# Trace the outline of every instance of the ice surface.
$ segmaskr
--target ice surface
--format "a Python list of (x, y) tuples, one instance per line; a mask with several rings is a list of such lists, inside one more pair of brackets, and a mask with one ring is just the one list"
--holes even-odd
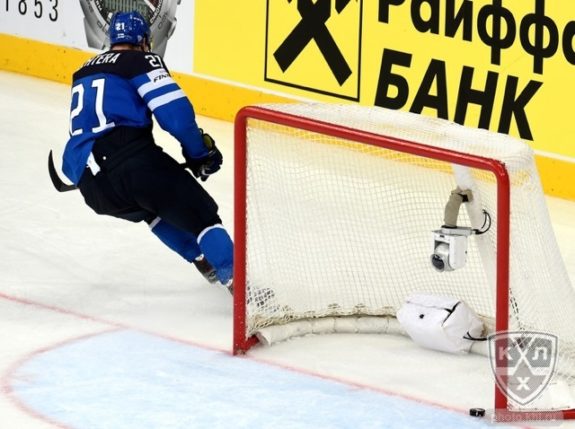
[[(231, 357), (232, 305), (228, 292), (209, 285), (191, 266), (160, 244), (144, 225), (94, 215), (76, 192), (58, 194), (52, 187), (46, 167), (49, 149), (53, 149), (58, 167), (68, 131), (69, 88), (63, 85), (0, 71), (0, 420), (0, 429), (87, 428), (123, 429), (162, 428), (469, 428), (487, 426), (486, 422), (466, 417), (468, 407), (492, 407), (493, 381), (488, 362), (480, 356), (454, 356), (420, 349), (404, 337), (370, 335), (332, 335), (298, 338), (267, 348), (255, 348), (244, 358)], [(233, 149), (231, 124), (201, 117), (198, 123), (215, 138), (225, 157), (223, 169), (205, 184), (219, 203), (224, 224), (232, 228)], [(551, 215), (568, 270), (575, 279), (575, 203), (548, 198)], [(156, 137), (169, 153), (179, 157), (180, 149), (170, 137), (157, 128)]]

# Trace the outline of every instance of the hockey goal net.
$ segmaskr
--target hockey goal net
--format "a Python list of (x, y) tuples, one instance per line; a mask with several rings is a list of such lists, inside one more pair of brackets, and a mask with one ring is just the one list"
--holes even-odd
[[(306, 104), (247, 106), (236, 117), (235, 188), (234, 353), (246, 351), (258, 341), (268, 343), (301, 334), (321, 332), (396, 332), (395, 315), (410, 294), (419, 293), (458, 297), (480, 315), (487, 333), (511, 331), (532, 331), (550, 333), (560, 339), (555, 373), (571, 388), (575, 383), (574, 293), (557, 246), (530, 146), (507, 136), (409, 113), (350, 105)], [(465, 267), (449, 272), (439, 272), (431, 265), (432, 232), (442, 225), (445, 206), (452, 189), (457, 188), (472, 190), (473, 201), (462, 206), (457, 223), (479, 229), (485, 226), (485, 210), (492, 220), (489, 232), (469, 237)], [(509, 408), (507, 398), (496, 388), (496, 409)], [(262, 290), (271, 293), (272, 299), (261, 299)]]

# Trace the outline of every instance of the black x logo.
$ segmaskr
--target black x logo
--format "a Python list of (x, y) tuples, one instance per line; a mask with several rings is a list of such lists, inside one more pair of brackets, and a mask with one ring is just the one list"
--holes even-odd
[[(331, 15), (331, 0), (317, 0), (315, 4), (310, 0), (297, 0), (297, 9), (302, 19), (274, 53), (275, 59), (284, 73), (305, 48), (311, 40), (314, 40), (340, 86), (348, 79), (352, 72), (349, 66), (325, 24)], [(351, 0), (335, 0), (336, 12), (341, 13)]]

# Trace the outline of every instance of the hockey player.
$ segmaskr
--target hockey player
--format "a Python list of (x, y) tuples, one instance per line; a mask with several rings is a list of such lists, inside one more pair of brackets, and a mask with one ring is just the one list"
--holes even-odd
[[(73, 76), (70, 122), (70, 136), (63, 155), (63, 172), (80, 190), (87, 205), (99, 214), (112, 216), (134, 222), (146, 221), (151, 230), (164, 244), (195, 265), (211, 283), (219, 281), (232, 292), (233, 258), (233, 244), (219, 217), (217, 204), (195, 178), (205, 181), (208, 177), (219, 170), (223, 159), (212, 137), (198, 128), (192, 104), (171, 76), (161, 56), (151, 52), (151, 36), (149, 27), (142, 15), (135, 12), (117, 13), (112, 17), (109, 28), (110, 50), (94, 57), (85, 63)], [(179, 141), (186, 162), (184, 167), (156, 145), (152, 132), (152, 115), (159, 125)]]

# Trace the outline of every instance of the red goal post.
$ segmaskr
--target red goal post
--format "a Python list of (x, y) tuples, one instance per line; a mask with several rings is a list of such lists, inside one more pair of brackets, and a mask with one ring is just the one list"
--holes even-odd
[[(259, 342), (258, 337), (250, 325), (251, 317), (261, 320), (268, 317), (256, 308), (250, 295), (250, 277), (253, 270), (259, 287), (276, 287), (264, 277), (263, 271), (270, 272), (278, 267), (253, 268), (267, 258), (258, 256), (250, 260), (249, 247), (253, 242), (262, 243), (261, 239), (252, 238), (250, 229), (257, 229), (257, 222), (249, 226), (250, 210), (261, 211), (249, 207), (258, 197), (259, 188), (257, 174), (251, 172), (260, 167), (250, 164), (259, 147), (267, 145), (282, 145), (281, 140), (297, 140), (298, 147), (289, 149), (287, 162), (292, 173), (298, 171), (291, 153), (299, 151), (302, 160), (306, 160), (307, 152), (301, 150), (300, 141), (328, 149), (333, 146), (349, 150), (349, 157), (360, 156), (356, 144), (385, 151), (384, 155), (379, 154), (367, 156), (386, 158), (388, 151), (467, 168), (488, 174), (495, 185), (494, 206), (494, 274), (495, 290), (492, 314), (487, 317), (493, 319), (492, 332), (510, 331), (510, 306), (514, 304), (510, 291), (510, 270), (512, 183), (505, 159), (498, 159), (471, 151), (465, 151), (465, 144), (461, 144), (461, 150), (433, 144), (435, 127), (442, 126), (439, 136), (465, 128), (445, 121), (421, 117), (413, 119), (416, 115), (399, 112), (384, 112), (384, 109), (355, 106), (334, 106), (311, 104), (304, 105), (266, 105), (245, 107), (237, 114), (235, 122), (235, 178), (234, 229), (235, 251), (234, 282), (234, 317), (233, 354), (243, 353)], [(410, 138), (410, 132), (379, 132), (379, 115), (391, 115), (390, 124), (393, 129), (396, 119), (410, 116), (409, 120), (421, 121), (423, 128), (429, 128), (432, 143)], [(495, 392), (495, 410), (510, 410), (508, 398), (496, 385)], [(274, 315), (284, 310), (280, 302), (269, 317), (269, 324), (284, 324), (297, 317), (291, 312), (284, 320)], [(264, 176), (277, 181), (277, 186), (292, 180), (294, 176), (270, 173)], [(483, 130), (469, 130), (469, 139), (486, 139), (494, 134)], [(369, 117), (367, 126), (359, 125), (353, 120), (347, 123), (347, 117), (361, 118), (364, 114)], [(378, 317), (378, 313), (368, 310), (360, 300), (359, 313)], [(562, 410), (563, 418), (574, 418), (575, 414), (572, 410)], [(301, 312), (308, 318), (316, 318), (312, 310)], [(498, 135), (502, 145), (506, 143), (507, 136)], [(330, 169), (328, 161), (318, 169)], [(273, 247), (274, 237), (270, 235), (267, 239)], [(350, 311), (344, 310), (340, 316), (350, 316)], [(412, 161), (401, 159), (399, 164), (408, 164)], [(441, 222), (441, 214), (436, 215), (438, 227)], [(278, 219), (278, 229), (283, 229), (282, 220)], [(335, 117), (329, 116), (330, 109), (334, 109)], [(319, 141), (317, 136), (325, 137), (328, 141)], [(458, 134), (453, 140), (459, 145)], [(438, 205), (443, 206), (446, 201), (440, 201)], [(383, 318), (394, 314), (381, 314)], [(297, 210), (306, 211), (305, 206)], [(317, 282), (315, 276), (310, 282)], [(424, 167), (433, 170), (437, 167)], [(325, 216), (331, 215), (328, 209)], [(266, 232), (255, 231), (260, 235)]]

